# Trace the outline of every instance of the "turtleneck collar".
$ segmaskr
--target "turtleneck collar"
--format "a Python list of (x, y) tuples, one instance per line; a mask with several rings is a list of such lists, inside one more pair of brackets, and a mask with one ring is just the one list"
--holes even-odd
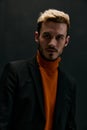
[(52, 61), (48, 61), (43, 58), (40, 54), (38, 50), (37, 55), (37, 61), (39, 65), (40, 66), (46, 70), (51, 72), (55, 72), (53, 71), (57, 70), (57, 69), (59, 65), (59, 61), (60, 63), (61, 59), (59, 56), (56, 60)]

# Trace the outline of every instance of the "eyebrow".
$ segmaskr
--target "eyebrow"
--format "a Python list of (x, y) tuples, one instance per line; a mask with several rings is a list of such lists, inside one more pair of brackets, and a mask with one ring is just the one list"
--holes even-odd
[[(50, 32), (43, 32), (43, 34), (53, 34)], [(65, 37), (63, 34), (58, 34), (55, 36), (60, 36)]]

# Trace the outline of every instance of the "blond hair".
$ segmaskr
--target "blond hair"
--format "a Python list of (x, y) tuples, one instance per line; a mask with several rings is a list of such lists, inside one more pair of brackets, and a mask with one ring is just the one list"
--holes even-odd
[(69, 29), (70, 25), (70, 18), (68, 14), (62, 11), (61, 11), (54, 9), (47, 9), (49, 10), (45, 10), (45, 11), (40, 13), (40, 15), (37, 20), (38, 30), (39, 31), (40, 31), (41, 25), (43, 22), (50, 21), (61, 23), (65, 23), (67, 25), (67, 29)]

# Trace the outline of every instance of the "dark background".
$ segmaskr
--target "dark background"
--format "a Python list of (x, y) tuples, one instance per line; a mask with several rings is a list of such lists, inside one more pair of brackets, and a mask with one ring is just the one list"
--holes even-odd
[(4, 65), (8, 62), (14, 60), (30, 58), (36, 51), (37, 46), (36, 45), (34, 41), (34, 32), (36, 28), (36, 23), (38, 15), (39, 17), (39, 12), (46, 10), (44, 9), (53, 8), (61, 10), (62, 10), (69, 14), (71, 18), (71, 31), (70, 29), (71, 40), (69, 45), (64, 52), (63, 55), (62, 61), (60, 65), (62, 67), (68, 72), (76, 79), (78, 84), (77, 95), (77, 120), (78, 130), (87, 130), (87, 104), (86, 106), (87, 100), (86, 102), (87, 96), (87, 75), (86, 77), (87, 71), (87, 12), (87, 0), (30, 0), (0, 0), (0, 75), (1, 75)]

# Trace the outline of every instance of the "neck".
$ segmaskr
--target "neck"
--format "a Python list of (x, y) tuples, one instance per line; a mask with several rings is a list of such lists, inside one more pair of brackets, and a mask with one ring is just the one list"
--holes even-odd
[(38, 50), (37, 55), (37, 60), (39, 65), (47, 70), (52, 71), (56, 70), (58, 68), (59, 64), (59, 63), (61, 60), (61, 58), (59, 57), (55, 60), (54, 61), (50, 61), (44, 58), (43, 57), (39, 52)]

